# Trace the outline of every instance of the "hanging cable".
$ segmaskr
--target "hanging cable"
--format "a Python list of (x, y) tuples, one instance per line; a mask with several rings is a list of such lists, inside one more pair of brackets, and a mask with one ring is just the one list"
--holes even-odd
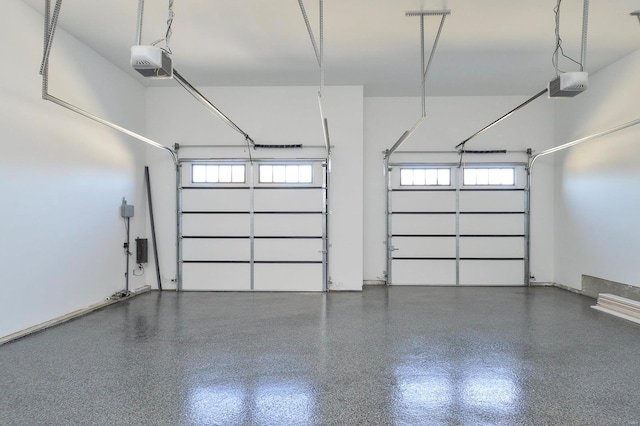
[(170, 47), (170, 43), (172, 34), (172, 26), (175, 15), (173, 8), (174, 4), (174, 0), (169, 0), (168, 12), (167, 27), (164, 38), (159, 39), (150, 44), (154, 46), (163, 41), (165, 42), (165, 46), (164, 51), (169, 54), (173, 54)]
[[(565, 71), (560, 70), (559, 59), (560, 54), (561, 56), (571, 61), (580, 66), (581, 70), (584, 68), (582, 63), (576, 60), (565, 54), (562, 45), (562, 39), (560, 35), (560, 12), (562, 0), (557, 0), (557, 3), (553, 10), (555, 15), (555, 33), (556, 37), (555, 48), (552, 57), (552, 63), (556, 72), (556, 76), (558, 76)], [(584, 40), (587, 37), (583, 36), (583, 46), (585, 45)], [(587, 6), (587, 1), (585, 0), (585, 9)]]
[(165, 36), (165, 42), (166, 50), (170, 53), (171, 53), (170, 44), (172, 33), (172, 26), (175, 14), (173, 10), (173, 8), (174, 0), (169, 0), (169, 6), (167, 24), (167, 28)]

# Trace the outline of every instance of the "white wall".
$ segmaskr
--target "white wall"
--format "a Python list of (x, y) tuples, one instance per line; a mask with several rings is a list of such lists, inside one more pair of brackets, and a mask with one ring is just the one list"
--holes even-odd
[[(363, 239), (363, 87), (325, 87), (324, 108), (329, 123), (331, 142), (334, 146), (330, 196), (330, 274), (332, 290), (358, 290), (362, 289)], [(206, 87), (199, 90), (259, 144), (283, 144), (324, 145), (316, 87)], [(181, 157), (198, 156), (248, 158), (243, 137), (214, 116), (180, 87), (147, 88), (147, 126), (150, 137), (173, 144), (177, 142), (183, 145), (239, 145), (238, 149), (181, 149)], [(165, 153), (149, 150), (149, 161), (151, 166), (154, 207), (159, 240), (161, 273), (163, 288), (174, 288), (175, 266), (175, 177), (172, 164)], [(323, 150), (305, 150), (292, 152), (265, 150), (251, 151), (254, 156), (288, 155), (318, 157), (323, 155)]]
[[(574, 147), (557, 156), (556, 216), (557, 220), (556, 248), (557, 258), (555, 275), (558, 283), (581, 289), (581, 275), (585, 274), (640, 287), (640, 213), (640, 127), (633, 128)], [(638, 102), (640, 95), (640, 50), (590, 76), (589, 89), (570, 101), (557, 103), (557, 143), (561, 144), (640, 118), (640, 109)]]
[[(145, 213), (142, 177), (145, 149), (131, 140), (49, 102), (41, 100), (39, 69), (42, 52), (43, 17), (19, 0), (4, 1), (0, 22), (4, 62), (0, 84), (0, 127), (3, 151), (0, 157), (0, 178), (3, 201), (0, 211), (0, 272), (0, 337), (4, 336), (99, 302), (124, 287), (125, 258), (122, 247), (125, 237), (123, 222), (119, 215), (119, 206), (123, 196), (136, 206), (136, 217), (132, 224), (132, 238), (145, 235), (144, 223)], [(139, 84), (62, 30), (58, 28), (51, 58), (50, 93), (137, 131), (144, 129), (144, 90)], [(144, 285), (146, 277), (131, 279), (131, 289)]]
[[(392, 147), (405, 130), (410, 129), (421, 114), (420, 98), (365, 98), (365, 142), (364, 155), (365, 191), (364, 280), (383, 280), (386, 267), (386, 249), (384, 244), (386, 231), (385, 202), (385, 179), (383, 175), (383, 151)], [(414, 150), (454, 150), (455, 145), (524, 101), (527, 97), (433, 97), (427, 99), (427, 118), (413, 136), (402, 145), (399, 151)], [(528, 148), (539, 151), (554, 145), (554, 112), (552, 102), (545, 98), (539, 98), (507, 119), (468, 143), (467, 148), (476, 150), (491, 149), (524, 150)], [(532, 189), (532, 272), (538, 281), (553, 282), (553, 237), (554, 233), (553, 210), (553, 168), (551, 159), (541, 159), (535, 167)], [(418, 156), (401, 155), (401, 161), (417, 161)], [(430, 156), (427, 161), (442, 161), (440, 156)], [(478, 162), (487, 157), (474, 156)], [(493, 160), (498, 161), (504, 157), (496, 156)], [(518, 161), (523, 161), (526, 157), (519, 156)], [(394, 154), (392, 161), (400, 157)], [(419, 156), (420, 160), (425, 160), (426, 156)], [(465, 160), (474, 161), (468, 155)]]

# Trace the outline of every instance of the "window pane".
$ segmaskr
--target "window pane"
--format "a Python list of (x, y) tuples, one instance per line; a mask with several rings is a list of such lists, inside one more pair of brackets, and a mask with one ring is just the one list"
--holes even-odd
[(243, 165), (233, 165), (232, 168), (232, 182), (235, 183), (244, 183), (245, 181), (245, 166)]
[(310, 165), (300, 165), (299, 168), (299, 182), (302, 183), (313, 183), (312, 166)]
[(287, 165), (286, 168), (286, 183), (298, 183), (298, 165)]
[(230, 183), (232, 180), (232, 169), (230, 165), (222, 165), (218, 166), (218, 182), (223, 183)]
[(488, 169), (476, 169), (476, 184), (479, 185), (488, 185), (489, 183), (489, 176)]
[(401, 185), (413, 185), (413, 169), (401, 169)]
[(424, 169), (413, 169), (413, 185), (424, 185), (426, 184), (425, 171)]
[(515, 183), (515, 170), (513, 169), (500, 169), (501, 179), (501, 184), (504, 185), (514, 185)]
[(219, 182), (219, 169), (217, 165), (207, 165), (206, 168), (206, 182), (211, 183), (215, 183)]
[(488, 169), (488, 173), (489, 179), (488, 178), (489, 184), (490, 185), (500, 185), (502, 181), (502, 178), (501, 169)]
[(437, 180), (438, 175), (436, 169), (426, 169), (425, 172), (425, 184), (428, 185), (437, 185), (438, 181)]
[(493, 186), (506, 185), (515, 185), (515, 168), (473, 168), (464, 170), (464, 185), (489, 185)]
[(451, 185), (451, 173), (450, 169), (420, 168), (401, 168), (400, 173), (400, 184), (407, 186), (437, 186), (435, 185), (447, 186)]
[(259, 168), (259, 182), (264, 183), (272, 183), (273, 181), (273, 167), (270, 165), (260, 165)]
[(197, 183), (205, 183), (206, 181), (206, 166), (202, 165), (192, 165), (192, 182)]
[(474, 169), (464, 169), (464, 173), (463, 184), (466, 185), (475, 185), (476, 183), (476, 170)]
[(279, 165), (277, 166), (273, 166), (273, 182), (276, 183), (285, 183), (286, 181), (286, 170), (285, 166)]
[(447, 186), (451, 184), (450, 171), (450, 169), (439, 169), (438, 172), (438, 185), (443, 185)]

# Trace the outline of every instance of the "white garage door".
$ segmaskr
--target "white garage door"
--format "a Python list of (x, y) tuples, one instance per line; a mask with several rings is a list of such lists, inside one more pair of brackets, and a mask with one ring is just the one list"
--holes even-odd
[(388, 232), (389, 256), (387, 265), (389, 284), (400, 285), (525, 285), (525, 217), (526, 176), (524, 165), (519, 163), (475, 164), (461, 166), (450, 164), (391, 164), (390, 180), (388, 190)]
[(181, 215), (181, 285), (182, 290), (225, 291), (323, 291), (326, 287), (326, 179), (324, 162), (316, 161), (294, 162), (290, 160), (277, 160), (246, 162), (191, 161), (182, 163)]

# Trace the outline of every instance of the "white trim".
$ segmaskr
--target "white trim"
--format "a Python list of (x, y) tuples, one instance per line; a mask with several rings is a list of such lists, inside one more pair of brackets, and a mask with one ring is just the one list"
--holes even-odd
[(131, 292), (131, 296), (115, 299), (109, 298), (103, 301), (85, 308), (78, 310), (28, 328), (8, 335), (0, 338), (0, 346), (9, 342), (49, 328), (90, 313), (119, 302), (150, 291), (152, 286), (146, 285)]

